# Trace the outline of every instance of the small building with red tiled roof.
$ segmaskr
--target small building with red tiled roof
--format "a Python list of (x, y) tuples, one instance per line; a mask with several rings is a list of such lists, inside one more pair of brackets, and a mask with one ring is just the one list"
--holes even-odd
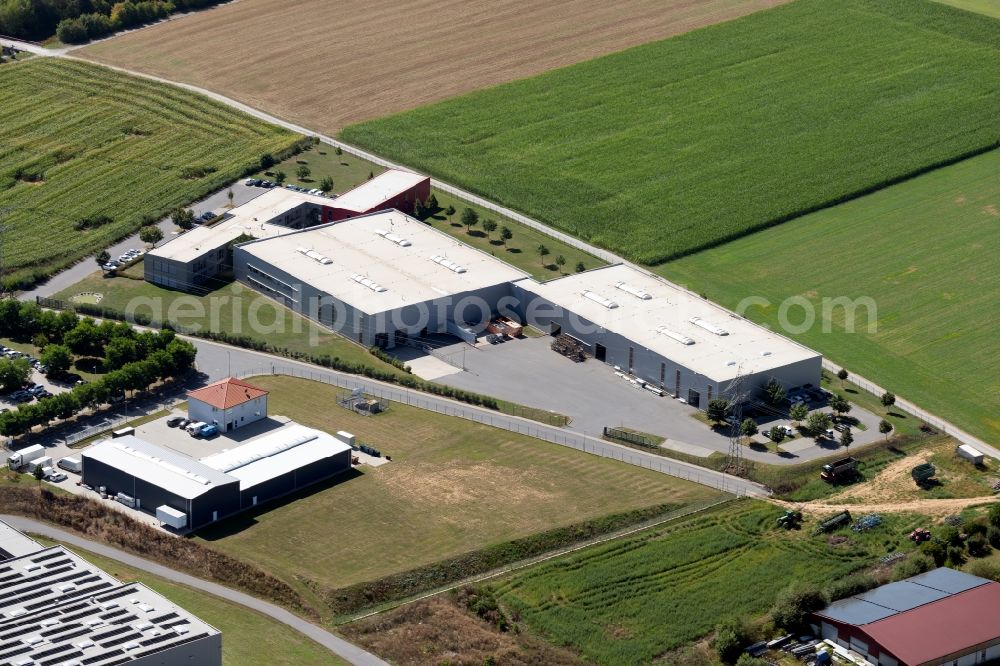
[(940, 568), (832, 603), (826, 608), (813, 614), (814, 627), (820, 635), (860, 654), (870, 663), (880, 666), (965, 666), (993, 663), (1000, 657), (1000, 583), (945, 568)]
[(227, 432), (265, 418), (267, 414), (267, 401), (268, 391), (238, 379), (230, 377), (188, 393), (188, 415), (191, 420), (217, 425), (221, 432)]

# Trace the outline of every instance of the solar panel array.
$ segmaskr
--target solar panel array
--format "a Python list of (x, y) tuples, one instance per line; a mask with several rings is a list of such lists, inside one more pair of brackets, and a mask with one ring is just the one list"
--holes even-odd
[(171, 650), (202, 639), (219, 636), (219, 632), (139, 583), (123, 584), (60, 546), (56, 546), (0, 563), (0, 666), (108, 666), (130, 662), (145, 656)]

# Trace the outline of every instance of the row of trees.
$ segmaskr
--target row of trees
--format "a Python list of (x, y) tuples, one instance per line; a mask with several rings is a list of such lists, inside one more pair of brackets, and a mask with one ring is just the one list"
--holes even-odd
[(75, 386), (71, 391), (54, 395), (34, 403), (27, 403), (14, 410), (0, 414), (0, 435), (15, 436), (26, 433), (36, 426), (49, 424), (52, 420), (69, 418), (85, 407), (94, 408), (125, 392), (147, 389), (157, 381), (184, 374), (192, 367), (196, 353), (194, 346), (184, 340), (172, 339), (164, 347), (155, 351), (143, 360), (131, 361), (104, 375), (94, 382)]
[(177, 11), (185, 11), (218, 3), (220, 0), (144, 0), (140, 2), (104, 0), (0, 0), (0, 34), (31, 40), (43, 40), (55, 34), (65, 43), (75, 43), (106, 34), (119, 29), (142, 24)]

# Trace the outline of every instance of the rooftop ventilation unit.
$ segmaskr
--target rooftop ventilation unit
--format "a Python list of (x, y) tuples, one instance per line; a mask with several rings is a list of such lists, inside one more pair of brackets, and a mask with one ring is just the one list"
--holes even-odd
[(376, 234), (402, 247), (409, 247), (413, 244), (409, 240), (387, 231), (379, 229), (375, 231)]
[(13, 618), (22, 616), (26, 614), (27, 610), (24, 608), (17, 608), (8, 612), (8, 616)]
[(761, 357), (766, 357), (771, 355), (773, 353), (769, 351), (763, 351), (759, 353)]
[(93, 641), (84, 639), (84, 640), (79, 642), (75, 644), (77, 648), (82, 649), (93, 647), (95, 645)]
[(368, 288), (377, 293), (382, 293), (388, 290), (371, 279), (357, 273), (350, 275), (352, 280)]
[(332, 259), (322, 254), (315, 251), (300, 247), (297, 247), (296, 251), (313, 260), (323, 265), (328, 265), (333, 263)]
[(430, 258), (435, 262), (445, 267), (454, 272), (459, 274), (467, 272), (466, 268), (440, 255), (435, 255)]
[(725, 336), (729, 334), (726, 330), (719, 327), (705, 320), (698, 317), (690, 317), (689, 322), (712, 333), (719, 336)]
[(691, 345), (695, 344), (695, 340), (662, 326), (656, 329), (656, 332), (672, 339), (684, 345)]
[(617, 303), (594, 292), (590, 291), (584, 291), (582, 294), (584, 297), (597, 303), (608, 309), (614, 309), (620, 307)]
[(615, 282), (615, 287), (620, 290), (630, 294), (642, 300), (652, 300), (652, 295), (645, 291), (636, 287), (634, 287), (623, 281)]

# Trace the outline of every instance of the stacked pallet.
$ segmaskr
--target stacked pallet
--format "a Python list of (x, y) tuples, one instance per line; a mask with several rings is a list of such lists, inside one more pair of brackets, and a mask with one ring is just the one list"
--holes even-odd
[(552, 350), (565, 356), (576, 362), (583, 362), (586, 358), (583, 346), (580, 342), (565, 334), (559, 334), (553, 341), (551, 346)]

